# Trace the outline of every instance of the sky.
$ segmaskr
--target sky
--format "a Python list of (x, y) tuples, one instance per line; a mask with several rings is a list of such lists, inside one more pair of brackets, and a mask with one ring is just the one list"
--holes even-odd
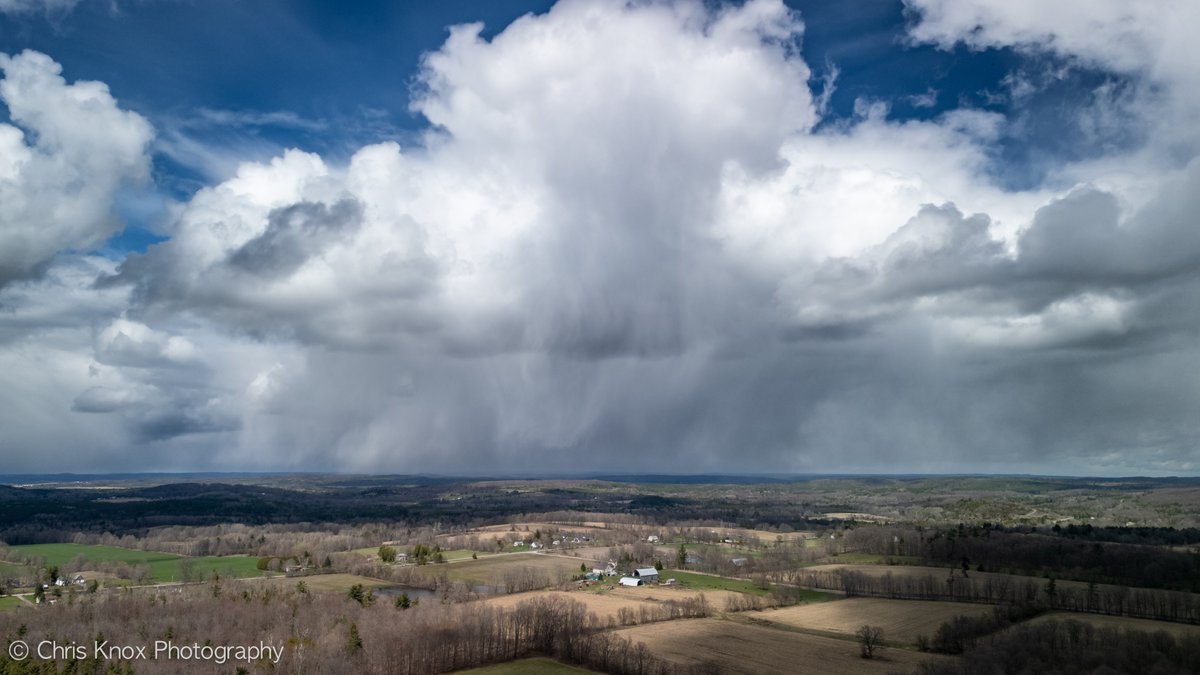
[(1197, 2), (922, 0), (692, 2), (688, 0), (422, 3), (297, 0), (0, 0), (0, 473), (171, 471), (316, 471), (456, 474), (617, 473), (1027, 473), (1069, 475), (1200, 475), (1200, 46)]

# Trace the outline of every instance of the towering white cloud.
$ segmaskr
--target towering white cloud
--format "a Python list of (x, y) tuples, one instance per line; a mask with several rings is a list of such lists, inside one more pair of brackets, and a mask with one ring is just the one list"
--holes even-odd
[[(804, 30), (799, 16), (773, 0), (716, 8), (695, 1), (628, 3), (565, 0), (543, 15), (527, 15), (486, 40), (479, 25), (460, 26), (422, 63), (412, 107), (432, 125), (418, 145), (379, 144), (362, 148), (345, 163), (293, 149), (268, 162), (250, 162), (177, 207), (170, 240), (112, 266), (94, 262), (98, 285), (60, 274), (7, 293), (17, 317), (32, 317), (40, 296), (69, 307), (75, 295), (106, 298), (85, 329), (53, 333), (48, 318), (12, 326), (0, 358), (16, 364), (17, 343), (72, 372), (43, 396), (91, 425), (111, 424), (109, 447), (133, 440), (166, 467), (186, 466), (196, 448), (218, 467), (465, 471), (590, 469), (629, 456), (654, 469), (1196, 471), (1198, 386), (1186, 374), (1197, 358), (1200, 240), (1192, 227), (1200, 170), (1188, 140), (1199, 126), (1181, 113), (1195, 91), (1180, 65), (1195, 49), (1143, 10), (1106, 11), (1044, 29), (1017, 4), (914, 2), (913, 38), (945, 47), (1016, 45), (1034, 58), (1071, 59), (1130, 81), (1130, 120), (1145, 127), (1144, 141), (1057, 166), (1044, 184), (1016, 192), (995, 180), (996, 148), (1016, 133), (1004, 115), (960, 108), (926, 121), (896, 122), (868, 101), (857, 118), (823, 125), (797, 45)], [(1100, 120), (1105, 98), (1089, 95), (1074, 113)], [(1144, 113), (1155, 105), (1168, 105), (1175, 130)], [(1115, 42), (1112, 54), (1099, 49), (1095, 34)]]
[(124, 184), (147, 179), (149, 162), (147, 147), (153, 135), (150, 125), (138, 114), (120, 109), (104, 84), (97, 82), (65, 82), (59, 65), (44, 54), (29, 51), (13, 56), (0, 54), (0, 68), (5, 76), (0, 82), (0, 99), (7, 108), (12, 124), (0, 124), (0, 238), (0, 288), (16, 280), (30, 278), (60, 251), (68, 249), (88, 250), (120, 230), (123, 224), (111, 213), (115, 194)]

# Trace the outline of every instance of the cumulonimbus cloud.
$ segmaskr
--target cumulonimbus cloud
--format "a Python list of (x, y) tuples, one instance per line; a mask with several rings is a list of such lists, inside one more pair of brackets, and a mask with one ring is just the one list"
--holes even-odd
[[(1001, 114), (963, 108), (926, 121), (897, 122), (868, 104), (857, 119), (822, 126), (799, 49), (804, 24), (781, 3), (765, 0), (718, 8), (691, 2), (620, 3), (568, 0), (484, 39), (479, 25), (460, 26), (423, 61), (412, 107), (431, 123), (421, 145), (378, 144), (362, 148), (343, 164), (294, 149), (267, 163), (245, 162), (232, 178), (204, 189), (178, 208), (170, 239), (101, 273), (94, 293), (129, 296), (123, 314), (98, 323), (84, 346), (104, 381), (76, 388), (66, 402), (95, 419), (121, 415), (126, 433), (156, 448), (223, 447), (212, 460), (236, 462), (238, 448), (255, 448), (258, 460), (312, 468), (415, 470), (572, 470), (628, 459), (661, 470), (1057, 470), (1087, 462), (1104, 470), (1193, 471), (1198, 464), (1189, 443), (1200, 432), (1188, 408), (1200, 395), (1184, 373), (1194, 361), (1200, 243), (1191, 225), (1200, 174), (1194, 157), (1161, 156), (1161, 129), (1147, 118), (1147, 145), (1057, 169), (1045, 184), (1017, 192), (997, 184), (989, 167), (1007, 122)], [(913, 38), (949, 47), (973, 39), (1086, 57), (1081, 40), (1008, 27), (1011, 15), (984, 1), (971, 13), (922, 2)], [(1145, 67), (1088, 56), (1094, 63), (1156, 82), (1133, 93), (1184, 101), (1187, 83)], [(1137, 177), (1111, 168), (1122, 161), (1143, 171)]]

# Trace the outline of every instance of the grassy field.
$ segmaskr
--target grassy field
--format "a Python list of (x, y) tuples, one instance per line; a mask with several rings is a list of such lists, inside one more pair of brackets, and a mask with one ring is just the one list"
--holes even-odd
[(1038, 623), (1055, 620), (1059, 621), (1074, 620), (1089, 624), (1099, 628), (1121, 628), (1152, 633), (1159, 631), (1165, 631), (1177, 638), (1186, 637), (1200, 637), (1200, 626), (1196, 625), (1123, 617), (1084, 613), (1064, 612), (1051, 612), (1031, 619), (1029, 623)]
[(585, 673), (594, 672), (559, 662), (549, 658), (541, 657), (535, 657), (457, 672), (463, 675), (557, 675), (561, 673)]
[(420, 570), (431, 577), (444, 573), (451, 580), (481, 585), (499, 585), (504, 583), (506, 573), (521, 568), (532, 568), (546, 575), (552, 583), (557, 583), (560, 573), (567, 578), (579, 574), (580, 561), (562, 557), (529, 553), (507, 555), (494, 555), (474, 560), (467, 560), (451, 564), (421, 566)]
[(14, 546), (10, 549), (26, 556), (44, 558), (47, 565), (64, 565), (81, 555), (91, 562), (124, 562), (131, 566), (145, 564), (149, 567), (151, 580), (157, 582), (179, 581), (183, 579), (180, 564), (187, 559), (201, 578), (208, 578), (214, 571), (223, 576), (239, 578), (264, 575), (262, 571), (257, 569), (257, 558), (248, 556), (225, 556), (187, 557), (164, 553), (127, 549), (109, 546), (70, 544), (64, 543)]
[(601, 591), (553, 591), (549, 590), (493, 596), (480, 601), (490, 605), (512, 609), (524, 601), (541, 597), (551, 597), (584, 603), (589, 613), (595, 613), (600, 620), (617, 619), (619, 611), (625, 607), (637, 612), (643, 607), (653, 607), (666, 600), (685, 600), (703, 594), (714, 611), (721, 611), (728, 597), (739, 594), (728, 591), (689, 591), (677, 587), (643, 586), (639, 587), (617, 587)]
[(18, 598), (10, 596), (0, 596), (0, 611), (5, 611), (15, 609), (27, 603)]
[(876, 673), (913, 672), (921, 662), (951, 658), (901, 649), (884, 650), (877, 659), (861, 659), (858, 646), (854, 641), (793, 632), (716, 619), (683, 619), (642, 625), (619, 630), (614, 633), (636, 642), (644, 642), (654, 656), (685, 666), (708, 666), (713, 672), (754, 674), (763, 673), (803, 672), (807, 675), (841, 675), (845, 673)]
[[(931, 576), (937, 579), (945, 579), (953, 571), (956, 578), (961, 578), (956, 567), (938, 567), (910, 565), (849, 564), (840, 562), (831, 564), (820, 564), (807, 567), (810, 571), (832, 571), (840, 569), (855, 571), (876, 577), (881, 577), (890, 574), (896, 577), (926, 577)], [(978, 572), (972, 571), (969, 578), (981, 583), (989, 579), (997, 582), (1006, 579), (1010, 582), (1023, 583), (1031, 581), (1040, 589), (1046, 582), (1045, 578), (1039, 577), (989, 572)], [(1088, 586), (1085, 582), (1057, 579), (1058, 589), (1071, 588), (1084, 592)], [(1098, 584), (1097, 588), (1102, 592), (1108, 589), (1119, 588), (1105, 584)]]
[(37, 571), (31, 567), (3, 561), (0, 561), (0, 578), (6, 578), (11, 577), (18, 578), (22, 578), (34, 575)]
[(851, 598), (835, 602), (796, 606), (759, 612), (748, 612), (744, 615), (750, 620), (764, 621), (816, 632), (852, 636), (859, 627), (865, 624), (882, 627), (886, 642), (908, 645), (914, 645), (919, 634), (932, 637), (941, 624), (959, 615), (991, 615), (992, 606), (965, 603), (897, 600), (870, 598)]
[(890, 556), (875, 554), (853, 553), (843, 553), (829, 558), (830, 561), (845, 564), (899, 565), (918, 565), (922, 560), (916, 556), (902, 556), (898, 555)]
[(665, 580), (673, 577), (683, 588), (695, 590), (726, 590), (757, 595), (765, 595), (769, 593), (768, 589), (761, 588), (751, 581), (741, 580), (677, 570), (663, 570), (660, 574), (660, 579)]

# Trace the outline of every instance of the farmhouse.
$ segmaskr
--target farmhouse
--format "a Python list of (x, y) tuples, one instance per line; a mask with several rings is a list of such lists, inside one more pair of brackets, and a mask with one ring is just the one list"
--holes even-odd
[(640, 579), (646, 583), (657, 583), (659, 575), (657, 569), (650, 567), (652, 568), (638, 568), (633, 571), (633, 576)]
[(619, 581), (620, 585), (625, 586), (639, 586), (643, 585), (642, 579), (635, 577), (622, 577)]

